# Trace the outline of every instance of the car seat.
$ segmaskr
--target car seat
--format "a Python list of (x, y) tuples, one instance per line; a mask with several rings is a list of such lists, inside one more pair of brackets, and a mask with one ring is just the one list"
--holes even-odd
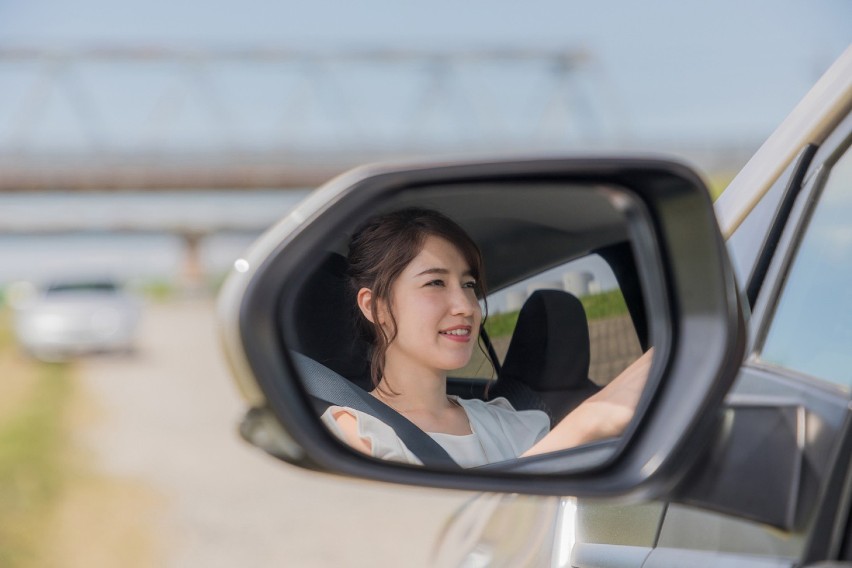
[(364, 389), (371, 390), (370, 371), (370, 346), (356, 331), (357, 309), (353, 295), (349, 290), (346, 279), (347, 260), (341, 255), (336, 253), (328, 253), (298, 291), (293, 303), (294, 308), (292, 325), (295, 332), (292, 338), (292, 349), (307, 356)]
[(572, 294), (559, 290), (538, 290), (529, 297), (521, 308), (508, 350), (496, 383), (489, 391), (489, 398), (506, 397), (517, 410), (536, 409), (546, 411), (554, 424), (594, 393), (601, 389), (589, 379), (590, 345), (588, 322), (581, 302)]

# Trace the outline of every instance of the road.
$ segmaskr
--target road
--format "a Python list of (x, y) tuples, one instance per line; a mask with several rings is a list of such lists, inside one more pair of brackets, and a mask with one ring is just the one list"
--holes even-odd
[(431, 549), (448, 516), (466, 501), (472, 494), (400, 487), (348, 480), (302, 471), (283, 464), (244, 443), (236, 433), (236, 425), (244, 409), (220, 355), (210, 302), (195, 301), (152, 305), (145, 312), (138, 352), (131, 357), (102, 357), (84, 360), (78, 367), (83, 393), (98, 410), (98, 420), (84, 421), (74, 436), (93, 458), (90, 465), (100, 476), (141, 484), (166, 505), (156, 508), (151, 527), (143, 527), (156, 544), (158, 565), (174, 567), (293, 566), (428, 566)]

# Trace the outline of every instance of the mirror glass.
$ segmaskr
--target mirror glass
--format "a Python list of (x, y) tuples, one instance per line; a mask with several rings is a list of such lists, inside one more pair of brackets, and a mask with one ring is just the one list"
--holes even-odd
[[(638, 418), (653, 380), (648, 379), (655, 342), (662, 331), (648, 329), (648, 291), (652, 262), (638, 259), (639, 246), (644, 220), (641, 207), (624, 189), (578, 184), (495, 182), (428, 186), (402, 191), (372, 205), (367, 212), (319, 218), (304, 230), (317, 242), (282, 290), (279, 306), (281, 348), (291, 354), (321, 423), (348, 447), (379, 459), (438, 468), (538, 469), (538, 473), (603, 463), (619, 450), (619, 442)], [(561, 463), (536, 456), (560, 457)]]

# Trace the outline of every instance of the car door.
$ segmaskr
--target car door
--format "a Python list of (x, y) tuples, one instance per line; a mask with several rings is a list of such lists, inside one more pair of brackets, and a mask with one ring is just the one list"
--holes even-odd
[[(848, 116), (819, 149), (804, 147), (799, 160), (755, 209), (729, 242), (753, 310), (750, 326), (749, 354), (730, 397), (731, 404), (788, 406), (797, 418), (791, 429), (799, 442), (784, 459), (797, 471), (791, 482), (792, 496), (783, 526), (747, 520), (725, 511), (724, 498), (710, 504), (719, 511), (681, 504), (669, 504), (657, 540), (657, 549), (648, 559), (674, 554), (674, 559), (711, 554), (739, 565), (746, 561), (780, 560), (791, 564), (823, 557), (814, 547), (816, 528), (827, 511), (823, 504), (846, 420), (852, 383), (852, 182), (852, 116)], [(745, 484), (754, 487), (777, 480), (778, 472), (771, 469), (772, 460), (755, 450), (753, 460), (743, 459), (735, 466)], [(761, 441), (755, 433), (743, 432), (754, 437), (755, 445)]]

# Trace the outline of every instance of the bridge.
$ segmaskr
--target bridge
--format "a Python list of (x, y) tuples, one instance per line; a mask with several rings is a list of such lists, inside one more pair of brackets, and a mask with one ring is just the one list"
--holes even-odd
[(394, 50), (366, 50), (330, 53), (264, 49), (191, 51), (155, 47), (110, 47), (60, 51), (0, 48), (0, 85), (5, 103), (0, 112), (0, 191), (162, 189), (270, 187), (312, 187), (355, 164), (389, 158), (445, 154), (546, 150), (553, 152), (624, 135), (625, 117), (619, 115), (619, 104), (593, 57), (584, 50), (490, 50), (442, 53)]
[[(359, 163), (433, 156), (463, 157), (482, 154), (587, 151), (628, 143), (632, 136), (623, 105), (594, 56), (583, 49), (549, 50), (490, 50), (443, 52), (362, 49), (343, 52), (310, 52), (265, 48), (196, 51), (158, 46), (139, 47), (107, 46), (64, 51), (0, 47), (0, 194), (111, 192), (181, 192), (267, 188), (304, 191)], [(185, 241), (187, 274), (199, 281), (199, 243), (211, 233), (260, 233), (272, 220), (211, 219), (193, 226), (143, 214), (115, 220), (78, 215), (43, 220), (31, 214), (22, 222), (0, 213), (0, 235), (59, 235), (83, 232), (177, 234)]]

